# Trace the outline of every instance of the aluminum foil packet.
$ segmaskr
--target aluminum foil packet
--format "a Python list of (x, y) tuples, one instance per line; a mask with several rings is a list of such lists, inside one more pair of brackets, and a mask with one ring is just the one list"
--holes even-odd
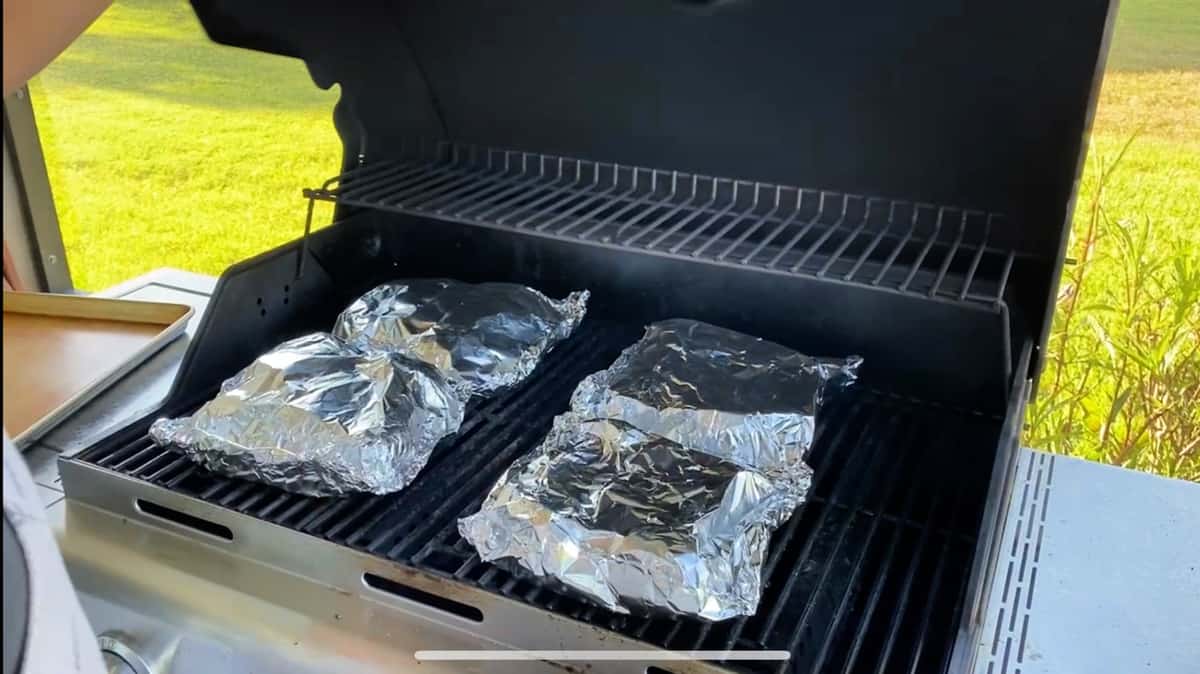
[(436, 367), (453, 380), (467, 395), (487, 395), (522, 382), (534, 369), (544, 354), (574, 331), (585, 315), (588, 291), (573, 292), (562, 300), (553, 300), (528, 287), (507, 283), (472, 284), (444, 279), (415, 279), (382, 284), (360, 297), (338, 317), (333, 334), (364, 349), (401, 350)]
[(649, 325), (642, 339), (623, 351), (610, 367), (587, 377), (574, 391), (570, 412), (580, 419), (619, 419), (645, 432), (660, 435), (682, 445), (773, 476), (807, 480), (812, 472), (804, 462), (814, 437), (817, 413), (825, 396), (854, 382), (862, 359), (856, 355), (842, 359), (815, 358), (765, 340), (693, 320), (673, 319)]
[(678, 319), (655, 323), (606, 370), (587, 377), (576, 389), (571, 405), (538, 449), (514, 464), (495, 485), (478, 513), (460, 521), (459, 530), (485, 560), (512, 564), (560, 583), (616, 612), (665, 610), (715, 621), (755, 613), (761, 593), (762, 571), (771, 533), (806, 499), (813, 473), (804, 460), (812, 442), (818, 410), (829, 392), (854, 382), (861, 358), (834, 360), (812, 358), (773, 343), (695, 321)]
[(439, 439), (458, 430), (463, 418), (463, 402), (444, 376), (434, 367), (398, 353), (360, 351), (323, 332), (292, 339), (257, 358), (253, 363), (222, 384), (220, 393), (190, 417), (157, 420), (149, 432), (158, 444), (177, 446), (209, 470), (230, 476), (258, 480), (293, 492), (326, 497), (352, 492), (390, 493), (406, 487), (424, 466)]
[(619, 420), (577, 420), (561, 415), (540, 447), (513, 464), (492, 489), (479, 512), (459, 521), (460, 534), (475, 546), (484, 561), (513, 559), (522, 568), (574, 590), (613, 611), (665, 609), (714, 621), (755, 613), (760, 596), (762, 570), (771, 531), (788, 518), (808, 489), (804, 483), (782, 480), (643, 431)]

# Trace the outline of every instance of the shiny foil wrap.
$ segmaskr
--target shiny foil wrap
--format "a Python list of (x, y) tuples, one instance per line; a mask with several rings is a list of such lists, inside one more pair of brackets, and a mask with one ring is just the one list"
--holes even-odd
[(290, 340), (266, 353), (222, 385), (220, 393), (190, 417), (157, 420), (149, 433), (158, 444), (177, 446), (206, 468), (229, 476), (254, 479), (297, 493), (325, 496), (355, 492), (390, 493), (406, 487), (423, 467), (438, 441), (460, 428), (464, 405), (445, 377), (435, 367), (396, 353), (360, 351), (327, 334), (317, 333)]
[(686, 446), (771, 475), (787, 476), (809, 472), (804, 462), (813, 441), (817, 411), (826, 395), (855, 381), (862, 358), (816, 359), (774, 343), (695, 320), (673, 319), (649, 325), (642, 339), (626, 349), (608, 369), (589, 376), (574, 390), (571, 412), (582, 419), (601, 418), (622, 420), (646, 432), (657, 434)]
[(478, 513), (460, 521), (460, 531), (485, 560), (501, 560), (554, 580), (617, 612), (662, 610), (716, 621), (755, 613), (761, 590), (761, 574), (771, 531), (788, 518), (807, 495), (813, 475), (804, 459), (811, 445), (818, 411), (827, 395), (854, 382), (861, 358), (816, 359), (772, 343), (693, 320), (671, 320), (650, 325), (641, 340), (625, 350), (607, 370), (589, 376), (577, 387), (570, 407), (537, 450), (515, 463), (495, 485)]
[(522, 382), (534, 369), (541, 358), (555, 344), (568, 337), (584, 318), (588, 291), (575, 292), (562, 300), (552, 300), (535, 290), (517, 284), (501, 283), (472, 284), (444, 279), (416, 279), (383, 284), (361, 296), (338, 317), (333, 335), (366, 349), (401, 350), (440, 369), (469, 395), (486, 395)]
[(459, 530), (485, 561), (511, 558), (533, 574), (550, 578), (618, 613), (663, 609), (716, 621), (754, 613), (760, 598), (762, 568), (771, 531), (788, 517), (807, 491), (807, 482), (774, 479), (756, 471), (641, 431), (619, 420), (591, 420), (580, 423), (563, 415), (538, 449), (514, 463), (492, 489), (479, 512), (459, 521)]

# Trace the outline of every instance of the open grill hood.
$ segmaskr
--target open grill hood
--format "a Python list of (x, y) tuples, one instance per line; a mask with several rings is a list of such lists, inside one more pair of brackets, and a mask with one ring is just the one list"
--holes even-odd
[(836, 3), (784, 0), (619, 0), (600, 2), (439, 0), (326, 2), (194, 0), (205, 29), (218, 42), (302, 58), (321, 87), (342, 87), (334, 119), (345, 146), (344, 167), (401, 156), (414, 138), (524, 151), (968, 208), (1006, 216), (986, 233), (993, 246), (1017, 253), (1021, 281), (1008, 302), (1025, 322), (1018, 328), (1042, 344), (1064, 250), (1073, 198), (1104, 61), (1107, 27), (1115, 3), (1105, 0), (974, 2), (961, 1)]

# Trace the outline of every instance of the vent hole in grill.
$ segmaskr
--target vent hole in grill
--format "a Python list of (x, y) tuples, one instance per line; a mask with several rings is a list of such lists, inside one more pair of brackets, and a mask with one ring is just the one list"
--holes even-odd
[(142, 499), (136, 499), (135, 504), (138, 510), (147, 515), (185, 527), (228, 541), (233, 541), (233, 534), (230, 528), (220, 524)]
[(363, 582), (369, 587), (376, 590), (422, 604), (441, 611), (478, 623), (483, 622), (483, 612), (473, 606), (414, 588), (372, 573), (363, 573)]

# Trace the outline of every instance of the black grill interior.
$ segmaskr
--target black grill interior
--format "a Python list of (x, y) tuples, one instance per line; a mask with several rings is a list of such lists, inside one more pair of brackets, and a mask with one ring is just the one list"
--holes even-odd
[[(945, 671), (963, 606), (965, 589), (1001, 423), (999, 418), (938, 406), (862, 387), (831, 401), (823, 412), (810, 461), (817, 474), (809, 501), (773, 536), (762, 603), (753, 617), (710, 624), (695, 619), (622, 617), (480, 560), (457, 533), (456, 519), (477, 509), (490, 486), (515, 458), (536, 446), (582, 376), (607, 366), (640, 332), (640, 326), (589, 319), (574, 337), (554, 350), (522, 388), (471, 405), (461, 431), (441, 444), (415, 484), (396, 495), (322, 499), (300, 496), (255, 483), (216, 476), (190, 463), (180, 452), (156, 447), (146, 434), (148, 419), (80, 454), (80, 459), (217, 505), (495, 593), (669, 649), (783, 649), (792, 652), (790, 663), (727, 663), (733, 670), (826, 672)], [(167, 412), (186, 414), (195, 404)]]

